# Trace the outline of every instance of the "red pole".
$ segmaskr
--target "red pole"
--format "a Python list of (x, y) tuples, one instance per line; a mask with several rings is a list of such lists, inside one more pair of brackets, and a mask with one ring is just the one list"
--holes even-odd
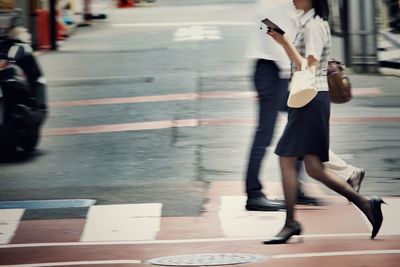
[(91, 0), (84, 0), (84, 21), (88, 21), (91, 20)]

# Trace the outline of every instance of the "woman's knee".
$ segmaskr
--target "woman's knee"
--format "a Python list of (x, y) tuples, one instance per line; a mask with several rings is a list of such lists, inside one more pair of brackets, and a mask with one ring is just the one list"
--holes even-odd
[(306, 165), (306, 167), (305, 168), (308, 175), (313, 178), (319, 180), (319, 177), (320, 179), (322, 173), (319, 169), (312, 167), (310, 167)]
[(305, 167), (306, 171), (309, 176), (313, 178), (318, 180), (323, 176), (324, 168), (324, 167), (318, 158), (313, 156), (306, 156), (304, 157)]

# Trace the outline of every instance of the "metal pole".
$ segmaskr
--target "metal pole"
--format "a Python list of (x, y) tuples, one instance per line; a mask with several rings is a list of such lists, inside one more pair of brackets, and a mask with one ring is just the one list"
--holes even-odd
[(349, 20), (348, 13), (349, 7), (348, 0), (343, 0), (342, 3), (341, 13), (342, 15), (342, 26), (343, 40), (344, 44), (343, 47), (344, 57), (344, 61), (345, 65), (350, 66), (351, 66), (351, 61), (350, 50), (351, 44), (350, 46), (349, 26)]
[[(367, 44), (367, 37), (366, 35), (367, 33), (366, 16), (365, 12), (360, 12), (359, 15), (360, 34), (359, 39), (360, 37), (361, 44)], [(360, 66), (359, 67), (360, 71), (362, 72), (366, 72), (367, 70), (366, 62), (367, 50), (366, 45), (362, 45), (361, 48), (362, 54), (360, 55), (364, 58), (361, 59), (363, 64)], [(359, 6), (360, 10), (366, 10), (366, 5), (365, 1), (361, 1), (359, 2), (360, 8)]]
[(348, 14), (349, 22), (350, 50), (351, 66), (355, 72), (372, 73), (376, 73), (378, 70), (377, 45), (377, 15), (376, 0), (353, 0), (348, 2), (349, 6)]
[(50, 17), (50, 36), (51, 50), (57, 50), (57, 24), (56, 17), (57, 19), (56, 8), (56, 0), (51, 0), (49, 1)]
[(36, 26), (37, 21), (37, 17), (38, 1), (36, 0), (32, 0), (30, 3), (30, 21), (29, 25), (30, 25), (29, 29), (31, 33), (32, 39), (32, 48), (35, 50), (39, 49), (38, 48), (37, 25)]

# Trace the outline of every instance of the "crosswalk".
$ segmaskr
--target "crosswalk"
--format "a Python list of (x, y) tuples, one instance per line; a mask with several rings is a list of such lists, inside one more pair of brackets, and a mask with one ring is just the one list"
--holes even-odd
[[(138, 204), (104, 205), (92, 206), (89, 210), (81, 234), (79, 242), (103, 242), (146, 241), (157, 240), (161, 230), (160, 226), (164, 220), (162, 216), (162, 203), (144, 203)], [(284, 224), (285, 216), (285, 211), (273, 212), (252, 212), (244, 210), (245, 196), (233, 195), (219, 197), (219, 207), (215, 209), (218, 223), (211, 226), (221, 229), (223, 238), (248, 238), (248, 239), (272, 236), (278, 232)], [(367, 234), (370, 225), (364, 216), (358, 213), (353, 205), (342, 202), (341, 206), (328, 206), (318, 209), (299, 210), (300, 216), (306, 225), (315, 224), (316, 217), (321, 221), (319, 229), (314, 229), (307, 234), (326, 233), (332, 235), (347, 236)], [(13, 237), (17, 231), (24, 212), (24, 209), (2, 209), (0, 213), (0, 244), (5, 245), (11, 243)], [(384, 221), (379, 235), (395, 236), (400, 234), (400, 229), (398, 225), (400, 205), (400, 198), (384, 198), (388, 205), (383, 205)], [(344, 225), (338, 222), (326, 225), (322, 222), (335, 218), (336, 214), (343, 216), (340, 221), (346, 221), (353, 226), (348, 229), (340, 229)], [(350, 218), (347, 214), (351, 214), (355, 218)]]

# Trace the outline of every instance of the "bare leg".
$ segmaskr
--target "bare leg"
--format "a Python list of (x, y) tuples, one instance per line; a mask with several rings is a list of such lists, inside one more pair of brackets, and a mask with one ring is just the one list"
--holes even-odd
[(347, 198), (359, 208), (367, 217), (372, 224), (373, 222), (373, 218), (371, 206), (370, 202), (364, 197), (353, 189), (349, 184), (339, 177), (325, 168), (320, 160), (317, 156), (313, 155), (306, 155), (304, 158), (305, 165), (308, 175), (321, 182), (334, 191)]

